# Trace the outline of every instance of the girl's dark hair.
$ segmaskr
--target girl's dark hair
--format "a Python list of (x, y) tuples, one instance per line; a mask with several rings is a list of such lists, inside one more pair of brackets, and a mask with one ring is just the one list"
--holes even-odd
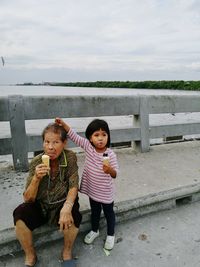
[(48, 132), (52, 132), (56, 134), (60, 134), (61, 141), (64, 142), (66, 139), (67, 141), (67, 133), (64, 128), (56, 123), (49, 123), (44, 129), (42, 133), (42, 137), (44, 142), (45, 134)]
[(85, 134), (87, 139), (90, 140), (90, 138), (94, 132), (100, 130), (100, 129), (106, 132), (108, 136), (108, 140), (106, 146), (106, 147), (110, 147), (110, 132), (109, 127), (106, 121), (98, 119), (95, 119), (87, 126)]

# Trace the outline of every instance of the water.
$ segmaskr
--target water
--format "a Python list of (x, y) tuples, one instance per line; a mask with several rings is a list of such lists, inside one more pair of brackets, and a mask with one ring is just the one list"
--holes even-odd
[(82, 95), (80, 96), (87, 95), (200, 95), (200, 92), (194, 91), (167, 90), (143, 89), (137, 89), (115, 88), (96, 88), (74, 87), (66, 87), (44, 86), (12, 86), (4, 85), (6, 86), (1, 85), (0, 88), (0, 96), (5, 96), (17, 94), (24, 95), (52, 95), (70, 95), (68, 96), (77, 95)]

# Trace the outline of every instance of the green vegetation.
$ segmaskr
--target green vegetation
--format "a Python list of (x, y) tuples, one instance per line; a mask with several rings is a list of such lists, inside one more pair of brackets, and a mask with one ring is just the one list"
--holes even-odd
[(108, 88), (131, 88), (152, 89), (164, 89), (185, 90), (191, 90), (200, 91), (200, 81), (185, 81), (181, 80), (167, 81), (163, 80), (161, 81), (106, 81), (86, 82), (79, 82), (59, 83), (48, 83), (49, 85), (58, 86), (82, 87), (89, 87)]

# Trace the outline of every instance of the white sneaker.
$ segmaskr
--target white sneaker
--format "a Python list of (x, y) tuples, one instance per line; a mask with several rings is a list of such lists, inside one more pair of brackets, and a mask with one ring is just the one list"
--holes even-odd
[(105, 242), (104, 247), (106, 250), (112, 250), (114, 246), (115, 238), (115, 236), (110, 236), (108, 235)]
[(90, 244), (94, 242), (93, 241), (99, 236), (99, 230), (96, 232), (95, 232), (91, 230), (86, 236), (85, 235), (84, 241), (86, 244)]

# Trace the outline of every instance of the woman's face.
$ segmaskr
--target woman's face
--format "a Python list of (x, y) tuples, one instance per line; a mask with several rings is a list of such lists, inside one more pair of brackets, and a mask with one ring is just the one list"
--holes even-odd
[(59, 134), (52, 132), (46, 132), (45, 137), (44, 135), (43, 147), (45, 154), (49, 155), (51, 160), (54, 160), (59, 157), (59, 156), (64, 148), (66, 144), (66, 141), (63, 142), (61, 139), (60, 134)]

